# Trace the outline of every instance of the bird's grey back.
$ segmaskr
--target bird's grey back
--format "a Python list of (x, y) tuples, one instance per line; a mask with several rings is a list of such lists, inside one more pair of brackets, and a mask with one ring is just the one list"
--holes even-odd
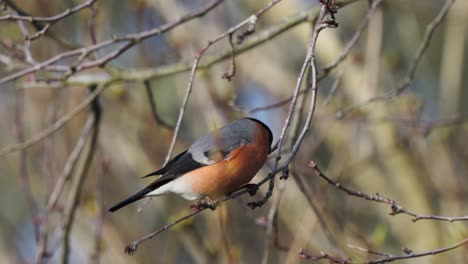
[(207, 164), (211, 164), (215, 162), (208, 159), (207, 153), (218, 150), (224, 153), (229, 153), (234, 149), (243, 144), (248, 143), (253, 141), (253, 136), (255, 131), (258, 127), (255, 121), (245, 118), (243, 118), (230, 123), (196, 140), (189, 149), (188, 152), (192, 154), (194, 160)]

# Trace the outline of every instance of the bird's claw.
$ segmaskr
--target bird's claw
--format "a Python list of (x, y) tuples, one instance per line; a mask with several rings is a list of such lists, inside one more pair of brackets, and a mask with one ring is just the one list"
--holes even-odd
[(217, 207), (217, 201), (209, 198), (205, 199), (207, 200), (200, 200), (195, 204), (190, 205), (190, 208), (195, 212), (197, 212), (206, 209), (210, 209), (214, 211)]
[(124, 253), (129, 255), (133, 255), (136, 250), (137, 250), (138, 244), (137, 244), (134, 242), (131, 243), (125, 247), (124, 252)]
[(259, 188), (257, 184), (245, 184), (247, 185), (243, 186), (251, 196), (254, 196), (259, 189)]

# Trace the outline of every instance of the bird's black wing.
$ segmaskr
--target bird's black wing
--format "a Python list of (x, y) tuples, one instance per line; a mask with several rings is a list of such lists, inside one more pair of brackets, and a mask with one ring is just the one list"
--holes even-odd
[(147, 177), (155, 175), (163, 175), (145, 188), (110, 208), (109, 211), (113, 212), (127, 205), (143, 198), (149, 193), (154, 190), (168, 183), (177, 178), (185, 173), (201, 167), (205, 165), (194, 160), (189, 152), (184, 151), (169, 161), (167, 165), (162, 168), (143, 177)]
[(202, 167), (207, 165), (195, 161), (190, 153), (185, 151), (176, 156), (171, 160), (162, 168), (156, 171), (142, 177), (143, 178), (156, 175), (163, 175), (159, 180), (165, 180), (174, 179), (183, 174), (192, 170)]

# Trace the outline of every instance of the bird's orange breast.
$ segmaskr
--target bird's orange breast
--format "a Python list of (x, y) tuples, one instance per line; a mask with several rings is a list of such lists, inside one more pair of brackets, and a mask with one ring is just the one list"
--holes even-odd
[(194, 193), (200, 194), (212, 198), (216, 198), (227, 194), (234, 191), (251, 180), (262, 167), (268, 155), (269, 149), (269, 143), (263, 134), (259, 132), (254, 143), (248, 143), (232, 151), (228, 158), (217, 163), (197, 169), (188, 173), (183, 176), (191, 186)]

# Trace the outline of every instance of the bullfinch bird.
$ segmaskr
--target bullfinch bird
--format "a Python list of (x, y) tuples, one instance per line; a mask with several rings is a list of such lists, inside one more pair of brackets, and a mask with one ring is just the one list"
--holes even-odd
[(270, 151), (273, 138), (272, 133), (268, 126), (255, 118), (241, 118), (196, 140), (189, 149), (179, 154), (171, 160), (162, 168), (145, 176), (162, 175), (145, 188), (110, 208), (109, 212), (113, 212), (129, 204), (148, 196), (158, 196), (169, 193), (176, 193), (189, 200), (205, 198), (212, 200), (237, 190), (250, 181), (263, 166)]

